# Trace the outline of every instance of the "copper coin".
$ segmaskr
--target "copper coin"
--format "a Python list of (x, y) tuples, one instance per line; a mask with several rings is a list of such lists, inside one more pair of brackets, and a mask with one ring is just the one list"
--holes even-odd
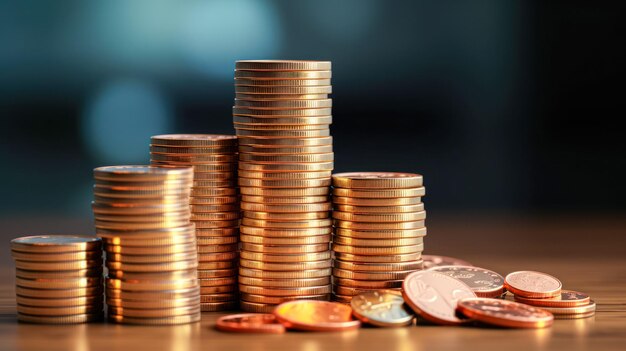
[(252, 313), (248, 314), (239, 314), (223, 316), (218, 319), (216, 323), (216, 328), (221, 331), (247, 333), (262, 333), (279, 334), (285, 332), (285, 327), (277, 321), (275, 316), (271, 314), (259, 314)]
[(431, 268), (431, 270), (439, 272), (460, 280), (467, 284), (476, 294), (479, 297), (498, 297), (504, 293), (504, 278), (498, 273), (482, 268), (470, 266), (441, 266)]
[(459, 280), (444, 274), (428, 270), (413, 273), (406, 277), (403, 284), (403, 295), (407, 304), (418, 314), (423, 318), (435, 324), (450, 325), (458, 325), (468, 321), (457, 317), (456, 314), (457, 301), (463, 298), (472, 297), (476, 297), (475, 293), (466, 284)]
[(385, 172), (352, 172), (348, 173), (338, 173), (333, 175), (333, 184), (335, 187), (352, 188), (376, 188), (380, 189), (401, 188), (409, 188), (420, 187), (423, 183), (423, 179), (422, 175), (409, 173)]
[(101, 250), (102, 243), (100, 238), (83, 236), (55, 235), (42, 235), (40, 236), (32, 236), (22, 237), (11, 240), (11, 249), (14, 251), (34, 253), (50, 253), (73, 252), (97, 251)]
[(422, 255), (424, 269), (428, 269), (433, 267), (442, 266), (451, 266), (455, 265), (464, 266), (473, 266), (472, 264), (466, 261), (452, 257), (443, 256), (435, 255)]
[(596, 304), (592, 299), (588, 304), (584, 305), (569, 307), (541, 307), (541, 309), (548, 311), (555, 315), (564, 315), (581, 314), (592, 313), (596, 311)]
[(554, 318), (552, 314), (542, 309), (506, 300), (485, 298), (466, 298), (458, 301), (458, 311), (469, 318), (481, 322), (502, 327), (519, 328), (542, 328), (552, 325)]
[(351, 306), (353, 310), (353, 314), (362, 322), (381, 327), (398, 327), (413, 324), (414, 315), (410, 309), (406, 307), (401, 293), (396, 291), (384, 290), (377, 290), (358, 294), (351, 299)]
[(544, 273), (532, 271), (519, 271), (508, 274), (505, 278), (504, 284), (506, 289), (512, 293), (519, 296), (529, 298), (549, 298), (561, 295), (562, 283), (556, 278)]
[(323, 301), (301, 300), (299, 301), (292, 301), (283, 303), (277, 306), (273, 313), (284, 326), (290, 329), (313, 331), (339, 331), (356, 329), (361, 325), (360, 321), (352, 319), (352, 309), (348, 306), (337, 303)]
[(518, 302), (534, 306), (541, 307), (572, 307), (581, 306), (589, 304), (590, 300), (590, 296), (584, 293), (575, 291), (567, 290), (561, 290), (561, 295), (553, 298), (537, 299), (526, 298), (516, 295), (514, 297), (516, 302)]

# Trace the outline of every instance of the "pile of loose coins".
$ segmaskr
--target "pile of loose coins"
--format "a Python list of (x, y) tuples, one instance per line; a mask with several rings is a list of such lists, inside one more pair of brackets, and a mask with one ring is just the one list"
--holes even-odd
[(108, 273), (106, 279), (106, 299), (108, 320), (120, 323), (154, 325), (166, 325), (188, 323), (200, 320), (200, 290), (198, 285), (195, 228), (190, 219), (189, 197), (193, 178), (192, 167), (178, 168), (160, 168), (148, 166), (113, 166), (94, 169), (95, 180), (93, 208), (97, 235), (103, 239)]
[(409, 274), (422, 268), (421, 254), (423, 250), (423, 238), (426, 234), (424, 205), (420, 199), (425, 193), (422, 176), (417, 174), (385, 172), (352, 172), (332, 175), (333, 187), (332, 193), (334, 234), (332, 248), (334, 257), (333, 278), (333, 297), (335, 301), (349, 303), (354, 296), (363, 291), (383, 289), (400, 290), (404, 278)]
[(192, 134), (153, 135), (150, 147), (152, 164), (160, 167), (175, 166), (194, 166), (194, 179), (190, 198), (191, 220), (196, 226), (198, 261), (198, 275), (201, 292), (201, 311), (219, 311), (236, 309), (239, 305), (237, 290), (238, 245), (240, 209), (237, 188), (237, 137), (230, 135)]
[(47, 236), (30, 236), (18, 238), (11, 241), (11, 248), (16, 267), (16, 296), (18, 320), (24, 322), (54, 324), (70, 324), (103, 320), (103, 292), (102, 243), (99, 238), (61, 235)]
[(235, 73), (236, 98), (233, 113), (234, 124), (239, 141), (239, 182), (243, 215), (240, 231), (241, 249), (240, 257), (239, 284), (242, 310), (253, 312), (270, 312), (281, 302), (297, 299), (329, 300), (330, 294), (331, 255), (329, 248), (331, 229), (329, 193), (330, 179), (334, 158), (329, 127), (332, 121), (331, 110), (332, 100), (327, 97), (331, 90), (331, 63), (323, 61), (237, 61)]

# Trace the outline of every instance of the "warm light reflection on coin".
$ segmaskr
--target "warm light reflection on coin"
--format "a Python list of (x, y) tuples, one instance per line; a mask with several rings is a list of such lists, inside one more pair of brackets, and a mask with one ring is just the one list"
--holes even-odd
[(471, 319), (488, 324), (504, 327), (519, 328), (541, 328), (551, 326), (554, 318), (551, 313), (539, 308), (534, 307), (506, 300), (483, 298), (469, 298), (458, 301), (458, 308), (459, 312)]

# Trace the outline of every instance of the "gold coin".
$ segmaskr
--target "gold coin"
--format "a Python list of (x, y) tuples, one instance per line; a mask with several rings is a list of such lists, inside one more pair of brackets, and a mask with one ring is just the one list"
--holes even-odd
[(256, 313), (272, 313), (275, 308), (278, 305), (274, 304), (258, 303), (250, 302), (242, 300), (241, 302), (240, 300), (240, 309), (245, 312)]
[(120, 299), (123, 301), (131, 300), (135, 301), (154, 302), (169, 300), (180, 300), (190, 298), (197, 298), (202, 290), (197, 285), (193, 287), (172, 290), (154, 291), (130, 291), (107, 287), (106, 290), (106, 299)]
[(162, 255), (185, 253), (195, 251), (196, 247), (196, 242), (188, 242), (190, 243), (178, 244), (174, 244), (167, 246), (147, 246), (143, 247), (133, 246), (125, 246), (106, 244), (104, 249), (109, 253), (115, 253), (131, 255), (157, 255), (164, 254)]
[(411, 262), (395, 263), (355, 263), (337, 260), (334, 260), (334, 267), (340, 269), (347, 270), (355, 272), (379, 272), (383, 273), (393, 271), (413, 271), (422, 269), (423, 260), (420, 260)]
[(53, 307), (25, 306), (18, 303), (16, 307), (18, 313), (23, 314), (42, 316), (63, 316), (83, 314), (93, 314), (98, 313), (103, 311), (104, 307), (103, 301), (101, 299), (100, 302), (92, 305), (72, 306)]
[(101, 264), (100, 266), (88, 269), (84, 269), (63, 271), (41, 271), (25, 270), (17, 268), (16, 271), (16, 276), (21, 278), (32, 279), (42, 278), (43, 279), (52, 279), (71, 278), (94, 277), (101, 277), (103, 272)]
[(248, 133), (257, 131), (265, 133), (266, 132), (280, 132), (287, 131), (285, 132), (295, 131), (299, 132), (308, 131), (314, 132), (321, 131), (323, 132), (329, 129), (329, 124), (264, 124), (256, 123), (248, 124), (238, 123), (234, 123), (235, 131), (242, 132), (246, 132)]
[(246, 195), (242, 195), (241, 202), (272, 205), (279, 205), (277, 204), (288, 205), (309, 204), (326, 202), (329, 200), (327, 196), (312, 196), (290, 197), (280, 197), (262, 196)]
[(171, 290), (184, 289), (196, 287), (198, 283), (195, 277), (190, 278), (186, 278), (167, 280), (154, 279), (136, 280), (128, 280), (109, 278), (106, 279), (106, 287), (109, 288), (130, 291), (156, 291)]
[(391, 254), (385, 255), (360, 255), (348, 253), (336, 252), (332, 252), (336, 260), (352, 262), (357, 263), (394, 263), (409, 262), (413, 262), (417, 261), (421, 259), (421, 253), (398, 254), (392, 255)]
[[(247, 100), (235, 99), (235, 106), (240, 107), (246, 107), (252, 109), (297, 109), (320, 108), (328, 108), (332, 107), (332, 99), (326, 98), (327, 99), (313, 100), (277, 100), (267, 101)], [(313, 81), (314, 83), (320, 81)], [(299, 83), (299, 81), (293, 81)], [(320, 85), (326, 85), (325, 83)]]
[(231, 251), (233, 252), (228, 252), (206, 253), (199, 253), (198, 256), (198, 262), (207, 262), (224, 261), (228, 261), (233, 260), (239, 257), (239, 253), (235, 251)]
[(154, 230), (137, 231), (135, 230), (129, 233), (127, 230), (115, 230), (97, 229), (97, 235), (105, 239), (118, 240), (135, 240), (143, 242), (148, 246), (154, 240), (170, 240), (174, 237), (178, 237), (185, 239), (189, 236), (195, 236), (195, 228), (194, 224), (190, 223), (184, 226), (173, 228), (166, 228)]
[(200, 245), (197, 247), (197, 251), (199, 254), (210, 253), (218, 253), (229, 252), (238, 251), (238, 243), (232, 243), (234, 244), (212, 245)]
[[(278, 155), (319, 154), (332, 153), (333, 149), (332, 145), (316, 146), (292, 147), (264, 147), (261, 145), (250, 146), (246, 145), (241, 145), (239, 148), (240, 153), (244, 153), (258, 155)], [(264, 178), (267, 174), (259, 174), (256, 176), (247, 176), (240, 174), (241, 177), (256, 178)], [(326, 172), (322, 175), (315, 178), (330, 178), (330, 172)], [(276, 178), (284, 178), (280, 176)]]
[[(288, 179), (292, 180), (311, 179), (328, 179), (331, 173), (330, 171), (310, 172), (272, 172), (250, 171), (245, 171), (243, 170), (239, 172), (239, 178), (247, 178), (269, 180), (284, 180)], [(275, 149), (281, 149), (280, 147)]]
[(150, 152), (164, 154), (185, 154), (190, 155), (233, 154), (237, 152), (237, 147), (235, 142), (233, 145), (223, 146), (204, 147), (188, 146), (164, 146), (152, 144), (150, 146)]
[(328, 243), (319, 244), (301, 245), (286, 245), (282, 246), (278, 245), (272, 246), (260, 244), (255, 244), (244, 242), (242, 242), (241, 249), (246, 251), (267, 253), (274, 254), (293, 254), (314, 253), (327, 251), (329, 248)]
[(320, 94), (332, 94), (332, 85), (326, 86), (235, 86), (235, 93), (258, 94), (290, 94), (297, 95)]
[(333, 231), (331, 227), (314, 228), (290, 229), (262, 228), (253, 227), (245, 226), (241, 226), (241, 233), (246, 234), (266, 237), (289, 238), (294, 238), (314, 236), (329, 234)]
[(237, 78), (235, 80), (235, 87), (279, 87), (313, 87), (326, 86), (331, 85), (331, 79), (277, 79), (273, 80), (265, 79), (261, 80), (259, 79)]
[(343, 228), (358, 230), (382, 230), (415, 229), (423, 228), (425, 225), (425, 221), (396, 222), (372, 223), (374, 222), (353, 222), (335, 219), (333, 222), (334, 227)]
[(333, 196), (360, 198), (392, 198), (415, 197), (421, 197), (425, 195), (425, 187), (418, 187), (416, 188), (390, 189), (355, 189), (333, 188)]
[(260, 130), (240, 129), (236, 129), (237, 134), (238, 136), (257, 137), (263, 137), (286, 138), (298, 138), (321, 137), (325, 137), (330, 135), (330, 131), (327, 127), (323, 129), (309, 130)]
[(21, 322), (43, 324), (56, 324), (60, 325), (65, 324), (73, 324), (93, 322), (100, 321), (104, 318), (104, 312), (92, 314), (83, 314), (64, 316), (39, 316), (31, 315), (20, 313), (17, 314), (17, 319)]
[(67, 289), (27, 288), (19, 286), (15, 286), (16, 295), (33, 298), (44, 299), (49, 299), (72, 298), (91, 296), (102, 296), (104, 289), (102, 285), (97, 285), (97, 286)]
[(334, 268), (332, 273), (334, 277), (343, 278), (361, 280), (372, 280), (376, 281), (387, 280), (402, 280), (409, 274), (416, 270), (403, 271), (377, 272), (352, 272), (352, 271)]
[(233, 310), (237, 309), (239, 305), (239, 301), (230, 301), (226, 302), (221, 302), (205, 303), (201, 303), (201, 311), (204, 312), (213, 312), (222, 311)]
[(201, 303), (208, 303), (219, 302), (234, 301), (238, 299), (238, 294), (236, 293), (218, 293), (220, 294), (215, 294), (201, 295), (200, 298)]
[(198, 267), (198, 271), (204, 270), (221, 269), (234, 268), (238, 267), (238, 261), (234, 259), (233, 260), (225, 261), (203, 262), (199, 262)]
[(234, 171), (220, 171), (210, 172), (194, 171), (194, 181), (211, 180), (216, 180), (237, 179), (237, 172), (233, 170)]
[(241, 170), (258, 171), (269, 171), (292, 172), (328, 171), (332, 170), (334, 166), (334, 162), (314, 163), (286, 164), (260, 164), (254, 163), (240, 162), (239, 166)]
[(103, 262), (101, 258), (96, 260), (80, 260), (76, 261), (56, 262), (37, 262), (18, 260), (14, 260), (15, 265), (17, 269), (49, 272), (50, 271), (65, 271), (76, 270), (93, 269), (99, 267), (101, 267)]
[(196, 255), (196, 249), (190, 251), (171, 254), (138, 255), (125, 254), (109, 252), (106, 253), (106, 258), (107, 264), (115, 262), (128, 263), (144, 264), (161, 263), (169, 263), (187, 260), (195, 259)]
[(239, 178), (239, 184), (242, 186), (251, 187), (274, 188), (300, 188), (321, 187), (330, 186), (330, 179), (296, 179), (274, 180), (268, 180), (245, 178)]
[(215, 212), (207, 213), (209, 212), (199, 213), (192, 213), (190, 218), (194, 221), (217, 221), (232, 220), (237, 219), (241, 216), (239, 211), (233, 211), (231, 212)]
[(332, 224), (330, 219), (318, 219), (312, 220), (294, 221), (284, 222), (252, 219), (244, 217), (241, 221), (242, 225), (257, 227), (270, 228), (281, 228), (288, 229), (311, 228), (328, 227)]
[(200, 187), (192, 187), (191, 190), (191, 196), (222, 196), (237, 195), (237, 189), (231, 187), (231, 188)]
[(62, 278), (54, 279), (46, 278), (48, 279), (41, 278), (31, 279), (16, 277), (15, 282), (17, 286), (25, 288), (40, 289), (73, 289), (82, 288), (97, 287), (102, 285), (102, 277), (93, 277), (71, 278)]
[[(105, 197), (95, 194), (92, 206), (101, 207), (107, 206), (112, 207), (112, 206), (121, 207), (132, 207), (134, 212), (144, 210), (154, 212), (154, 208), (159, 206), (164, 208), (177, 206), (185, 208), (184, 207), (185, 202), (188, 197), (188, 194), (180, 195), (172, 195), (174, 196), (166, 195), (162, 196), (141, 198), (137, 197)], [(155, 211), (158, 213), (164, 211)]]
[(187, 270), (195, 268), (198, 266), (198, 262), (195, 258), (190, 260), (159, 263), (137, 263), (115, 262), (107, 261), (105, 266), (109, 269), (131, 272), (161, 272), (183, 270)]
[(242, 294), (244, 293), (257, 295), (272, 296), (276, 297), (285, 296), (300, 296), (319, 295), (326, 294), (330, 293), (332, 289), (330, 285), (316, 286), (307, 287), (289, 288), (278, 288), (274, 287), (270, 288), (257, 286), (240, 284), (239, 286), (239, 290)]
[(235, 195), (231, 195), (229, 196), (194, 196), (190, 197), (189, 201), (190, 205), (212, 205), (233, 204), (237, 204), (239, 200), (239, 196)]
[(102, 305), (103, 297), (101, 293), (99, 296), (86, 296), (63, 298), (35, 298), (16, 295), (16, 301), (18, 305), (26, 306), (50, 308), (63, 307), (88, 306), (94, 306), (98, 304)]
[(230, 228), (235, 227), (239, 225), (239, 221), (237, 218), (236, 220), (222, 221), (194, 221), (195, 224), (198, 229), (213, 229)]
[(100, 180), (96, 179), (95, 184), (98, 188), (108, 192), (117, 191), (131, 191), (135, 190), (150, 191), (150, 190), (157, 191), (164, 189), (177, 189), (186, 187), (189, 183), (189, 179), (174, 179), (159, 181), (136, 181), (130, 182), (126, 181), (106, 180)]
[(224, 212), (239, 211), (240, 207), (236, 204), (224, 204), (220, 205), (190, 205), (191, 213), (209, 213)]
[[(292, 197), (315, 196), (328, 196), (330, 189), (326, 186), (321, 187), (305, 188), (278, 189), (251, 187), (242, 186), (240, 189), (242, 195), (284, 197)], [(256, 205), (242, 203), (242, 209), (245, 210), (253, 208), (257, 208)], [(246, 206), (254, 206), (252, 207), (244, 207)], [(325, 205), (329, 207), (330, 209), (330, 205)]]
[(348, 205), (334, 204), (333, 209), (336, 211), (346, 212), (358, 214), (367, 214), (390, 213), (396, 214), (399, 213), (403, 213), (420, 212), (424, 210), (424, 203), (419, 204), (400, 206), (358, 206)]
[(12, 257), (17, 260), (21, 260), (35, 262), (52, 262), (86, 260), (96, 260), (102, 258), (102, 251), (98, 250), (96, 251), (70, 252), (48, 253), (50, 254), (42, 253), (31, 253), (16, 251), (12, 251)]
[(129, 166), (111, 166), (95, 168), (93, 171), (95, 180), (127, 181), (131, 182), (136, 181), (151, 181), (182, 180), (191, 180), (193, 177), (193, 170), (188, 167), (166, 168), (160, 168), (148, 166), (138, 166), (133, 165)]
[(266, 262), (273, 263), (285, 263), (317, 261), (326, 260), (331, 258), (331, 252), (329, 251), (312, 253), (296, 254), (270, 254), (255, 252), (243, 251), (240, 253), (241, 259), (245, 259), (249, 260)]
[(245, 234), (241, 234), (240, 238), (242, 242), (257, 244), (270, 245), (305, 245), (325, 243), (329, 243), (331, 236), (329, 235), (323, 235), (303, 237), (271, 237), (257, 236)]
[(294, 204), (284, 205), (280, 204), (276, 205), (269, 205), (257, 203), (251, 203), (243, 202), (241, 205), (241, 209), (245, 211), (258, 211), (262, 212), (285, 213), (297, 213), (318, 212), (331, 211), (331, 202), (308, 204)]
[(200, 287), (200, 291), (201, 295), (214, 294), (224, 293), (228, 293), (237, 291), (237, 285), (235, 284), (229, 284), (231, 285), (213, 286), (206, 286)]
[(210, 287), (217, 286), (230, 285), (237, 284), (238, 277), (235, 275), (236, 276), (226, 277), (210, 278), (206, 278), (198, 279), (198, 282), (201, 287)]
[(360, 280), (341, 278), (337, 277), (333, 277), (333, 284), (350, 287), (359, 288), (374, 288), (381, 289), (394, 288), (398, 288), (402, 287), (403, 280), (386, 280), (378, 281)]
[(356, 239), (387, 239), (389, 240), (394, 239), (419, 238), (425, 236), (427, 232), (427, 228), (414, 229), (380, 230), (357, 230), (342, 228), (335, 228), (335, 235), (344, 237), (348, 237)]
[(130, 317), (111, 314), (108, 315), (108, 319), (110, 322), (127, 324), (144, 325), (177, 325), (194, 323), (199, 322), (201, 318), (201, 314), (199, 312), (193, 314), (168, 317), (156, 318), (134, 317)]
[(378, 248), (387, 247), (409, 246), (414, 245), (423, 245), (423, 237), (412, 238), (394, 239), (357, 239), (349, 237), (337, 236), (333, 236), (333, 243), (340, 245), (345, 245), (361, 247), (380, 247)]
[(236, 236), (232, 236), (210, 237), (201, 237), (197, 238), (197, 245), (200, 246), (211, 245), (215, 245), (234, 244), (238, 242), (239, 237), (235, 235)]
[(219, 188), (228, 187), (233, 187), (237, 186), (237, 180), (235, 179), (229, 179), (227, 180), (194, 180), (192, 186), (195, 188), (215, 187)]
[(277, 263), (258, 261), (251, 260), (242, 258), (240, 261), (240, 267), (243, 267), (251, 269), (266, 271), (290, 271), (313, 270), (323, 269), (331, 267), (331, 260), (327, 259), (318, 261), (296, 262), (281, 263)]
[(341, 188), (359, 188), (372, 189), (372, 188), (388, 190), (388, 189), (405, 188), (412, 188), (421, 187), (423, 184), (423, 176), (418, 174), (410, 173), (384, 172), (351, 172), (347, 173), (338, 173), (333, 175), (333, 186)]
[(331, 274), (331, 269), (329, 268), (313, 270), (287, 271), (269, 271), (253, 269), (243, 267), (239, 267), (239, 273), (240, 277), (242, 276), (263, 279), (297, 279), (310, 278), (329, 277)]
[(370, 214), (357, 214), (348, 212), (334, 211), (332, 215), (335, 219), (348, 221), (359, 222), (375, 222), (379, 223), (400, 222), (418, 221), (426, 219), (426, 211), (403, 213), (394, 213), (384, 214), (380, 213)]
[(235, 78), (264, 79), (272, 80), (273, 79), (327, 79), (331, 78), (332, 74), (331, 70), (307, 71), (257, 71), (235, 70)]
[(297, 220), (295, 221), (303, 220), (320, 219), (329, 218), (329, 211), (319, 212), (290, 213), (258, 212), (260, 211), (244, 211), (244, 217), (255, 219), (273, 220), (280, 221), (290, 221)]
[(308, 100), (327, 99), (329, 94), (255, 94), (239, 93), (235, 93), (235, 99), (246, 100), (264, 101), (269, 100)]
[(188, 220), (191, 214), (188, 206), (184, 211), (178, 212), (166, 212), (157, 214), (141, 215), (95, 215), (95, 219), (99, 221), (106, 222), (136, 223), (147, 222), (159, 222), (182, 221)]
[(108, 315), (114, 315), (128, 317), (149, 318), (170, 317), (175, 316), (188, 315), (200, 312), (199, 304), (196, 304), (191, 306), (185, 307), (162, 308), (156, 309), (137, 309), (124, 307), (108, 306)]
[(92, 208), (93, 212), (96, 216), (103, 215), (151, 215), (175, 212), (180, 212), (188, 210), (188, 204), (182, 202), (167, 204), (148, 205), (141, 203), (102, 203), (92, 202)]
[(270, 71), (320, 71), (331, 70), (331, 61), (318, 61), (296, 60), (237, 60), (235, 66), (236, 70)]
[[(379, 288), (356, 288), (337, 285), (333, 285), (333, 293), (336, 295), (351, 296), (355, 296), (362, 293), (380, 290)], [(386, 288), (383, 290), (389, 291), (393, 291), (400, 292), (403, 288)]]
[(269, 147), (299, 147), (322, 146), (332, 146), (333, 139), (331, 135), (327, 137), (299, 138), (269, 138), (247, 137), (239, 137), (239, 145), (242, 146)]
[[(237, 162), (233, 162), (231, 163), (218, 163), (208, 164), (210, 163), (193, 164), (192, 168), (195, 173), (208, 173), (223, 172), (230, 173), (235, 172), (237, 168)], [(151, 164), (155, 166), (162, 167), (171, 167), (176, 163), (170, 162), (166, 162), (151, 160)], [(189, 164), (188, 167), (192, 167)]]
[(151, 137), (151, 144), (166, 146), (176, 146), (199, 147), (216, 147), (237, 145), (237, 138), (232, 135), (204, 134), (170, 134), (166, 135), (157, 135)]
[(142, 309), (165, 309), (197, 306), (200, 302), (200, 295), (190, 296), (192, 297), (170, 299), (148, 300), (139, 300), (123, 299), (107, 298), (106, 301), (107, 305), (119, 308)]
[(232, 108), (233, 116), (272, 116), (275, 118), (281, 116), (289, 117), (290, 116), (300, 116), (304, 117), (309, 116), (332, 116), (332, 108), (304, 108), (284, 109), (276, 110), (262, 109), (258, 109), (246, 107), (236, 107), (236, 106)]
[(244, 301), (256, 303), (279, 304), (284, 302), (296, 300), (315, 300), (328, 301), (330, 298), (330, 294), (307, 295), (301, 296), (268, 296), (251, 294), (245, 293), (241, 293), (241, 300)]
[(65, 235), (42, 235), (38, 236), (30, 236), (22, 237), (11, 240), (11, 250), (15, 252), (40, 253), (43, 254), (75, 252), (100, 251), (102, 244), (101, 240), (96, 237)]
[(153, 230), (173, 228), (184, 226), (189, 224), (189, 219), (183, 220), (178, 220), (155, 222), (122, 222), (102, 221), (97, 219), (93, 222), (95, 222), (95, 226), (97, 230)]
[(375, 199), (334, 196), (332, 198), (333, 203), (337, 205), (369, 206), (398, 206), (415, 205), (422, 204), (421, 197), (413, 197), (391, 198), (377, 198)]
[(198, 242), (200, 242), (200, 238), (219, 237), (224, 237), (235, 236), (239, 234), (239, 227), (238, 226), (234, 227), (212, 228), (201, 228), (196, 230), (196, 234), (198, 238)]
[(347, 245), (339, 245), (333, 242), (332, 248), (334, 252), (341, 253), (346, 253), (358, 255), (372, 255), (376, 256), (381, 255), (396, 255), (416, 253), (421, 253), (424, 247), (423, 243), (415, 245), (407, 246), (385, 247), (359, 247)]
[(110, 269), (108, 269), (108, 277), (117, 279), (134, 280), (165, 280), (186, 279), (190, 279), (196, 276), (196, 270), (194, 269), (174, 271), (164, 272), (152, 272), (144, 273), (132, 272)]
[(183, 198), (189, 193), (188, 188), (192, 181), (190, 181), (179, 187), (167, 187), (141, 189), (135, 188), (109, 187), (96, 184), (93, 187), (94, 194), (98, 196), (112, 198), (159, 198), (165, 196)]
[(266, 279), (254, 278), (250, 277), (240, 276), (239, 279), (239, 284), (246, 285), (262, 287), (282, 288), (311, 287), (325, 285), (330, 284), (330, 277), (309, 278), (297, 279)]

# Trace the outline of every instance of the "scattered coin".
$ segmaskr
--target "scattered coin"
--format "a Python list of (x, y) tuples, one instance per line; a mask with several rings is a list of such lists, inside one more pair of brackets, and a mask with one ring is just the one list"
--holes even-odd
[(338, 303), (322, 301), (297, 300), (283, 303), (277, 306), (273, 313), (277, 318), (279, 322), (289, 329), (313, 331), (339, 331), (355, 329), (361, 325), (360, 321), (352, 318), (352, 309), (346, 305)]
[(221, 331), (247, 333), (260, 333), (279, 334), (285, 332), (285, 327), (277, 321), (276, 317), (272, 314), (263, 314), (250, 313), (246, 314), (239, 314), (223, 316), (218, 319), (216, 323), (216, 328)]
[(485, 298), (465, 298), (458, 301), (458, 311), (468, 318), (480, 322), (501, 327), (522, 328), (543, 328), (552, 325), (554, 317), (551, 313), (542, 309), (506, 300)]
[(506, 289), (512, 293), (519, 296), (529, 298), (549, 298), (561, 295), (562, 284), (558, 279), (545, 273), (530, 271), (519, 271), (508, 274), (505, 278), (504, 284)]
[(351, 305), (354, 316), (365, 323), (381, 327), (395, 327), (404, 326), (412, 324), (415, 316), (411, 310), (405, 306), (401, 292), (386, 290), (377, 290), (379, 291), (364, 292), (357, 295), (351, 299)]

